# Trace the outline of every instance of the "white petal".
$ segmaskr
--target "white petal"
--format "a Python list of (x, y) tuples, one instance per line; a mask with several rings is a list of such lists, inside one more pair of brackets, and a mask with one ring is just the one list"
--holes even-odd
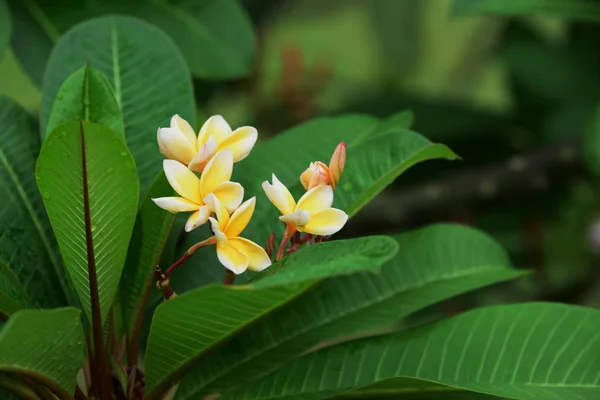
[(262, 186), (265, 193), (273, 205), (284, 215), (292, 213), (294, 210), (296, 205), (292, 195), (289, 191), (277, 178), (273, 173), (272, 178), (272, 185), (267, 181), (263, 182)]
[(198, 209), (198, 205), (183, 198), (179, 197), (162, 197), (160, 198), (152, 198), (152, 201), (161, 208), (168, 211), (176, 213), (179, 212), (184, 212), (193, 211)]
[(216, 115), (210, 117), (203, 125), (199, 133), (198, 138), (197, 147), (200, 148), (200, 146), (207, 142), (210, 136), (214, 137), (217, 144), (219, 144), (228, 137), (230, 136), (232, 131), (229, 125), (221, 115)]
[(185, 136), (194, 150), (196, 147), (197, 138), (194, 130), (188, 122), (177, 114), (175, 114), (171, 119), (170, 124), (171, 128), (179, 129)]
[(211, 217), (208, 218), (211, 224), (211, 229), (217, 240), (218, 247), (219, 246), (223, 246), (227, 244), (228, 239), (222, 230), (220, 222)]
[(211, 157), (216, 153), (217, 145), (215, 139), (211, 136), (207, 142), (201, 146), (198, 152), (190, 162), (188, 166), (190, 169), (198, 172), (202, 172), (206, 166)]
[(209, 211), (207, 206), (202, 206), (199, 210), (191, 214), (185, 225), (185, 232), (189, 232), (198, 227), (204, 224), (208, 221)]
[(290, 223), (298, 227), (302, 227), (306, 225), (310, 221), (311, 217), (310, 212), (303, 210), (298, 210), (289, 214), (283, 215), (278, 218), (285, 223)]
[(188, 200), (202, 205), (202, 198), (200, 188), (200, 181), (195, 174), (184, 165), (177, 161), (173, 160), (163, 160), (163, 166), (166, 177), (173, 189), (181, 196)]
[(214, 194), (211, 193), (203, 199), (204, 201), (209, 208), (210, 211), (215, 213), (218, 221), (220, 231), (224, 231), (224, 227), (226, 226), (229, 221), (229, 213), (225, 207)]
[(239, 183), (226, 181), (220, 184), (214, 189), (212, 193), (216, 196), (219, 201), (223, 204), (229, 213), (234, 212), (240, 205), (243, 199), (244, 193), (244, 189)]
[(300, 209), (308, 211), (311, 214), (315, 214), (332, 206), (333, 200), (333, 191), (331, 186), (327, 185), (321, 185), (311, 189), (302, 196), (297, 203), (296, 210)]
[(160, 151), (164, 155), (169, 159), (176, 160), (186, 165), (190, 162), (196, 153), (195, 148), (187, 139), (184, 133), (178, 129), (168, 128), (159, 128), (157, 132), (157, 139)]

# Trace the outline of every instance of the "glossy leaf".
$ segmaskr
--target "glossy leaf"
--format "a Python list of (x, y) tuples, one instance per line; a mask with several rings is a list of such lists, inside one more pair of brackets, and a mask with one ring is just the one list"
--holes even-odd
[[(48, 135), (40, 153), (36, 169), (37, 183), (59, 245), (66, 269), (72, 280), (86, 315), (92, 321), (92, 302), (99, 301), (102, 321), (108, 316), (108, 311), (116, 293), (135, 219), (138, 201), (138, 188), (135, 164), (122, 138), (115, 132), (103, 126), (87, 122), (69, 122), (58, 127)], [(98, 299), (91, 298), (95, 284), (97, 284)]]
[(141, 323), (141, 318), (144, 311), (143, 306), (149, 293), (153, 277), (153, 272), (161, 257), (175, 218), (175, 214), (170, 213), (158, 207), (151, 199), (159, 197), (169, 196), (173, 191), (162, 171), (155, 180), (142, 204), (137, 216), (129, 249), (127, 255), (127, 259), (120, 284), (120, 295), (126, 330), (131, 337), (133, 330), (140, 327), (134, 324)]
[(177, 400), (189, 400), (213, 393), (223, 393), (239, 385), (248, 384), (257, 378), (269, 374), (283, 364), (322, 342), (353, 333), (383, 326), (440, 301), (486, 286), (521, 276), (523, 272), (512, 270), (506, 252), (491, 238), (474, 229), (456, 225), (435, 225), (398, 236), (399, 253), (377, 274), (366, 273), (324, 280), (313, 289), (245, 330), (244, 335), (234, 339), (227, 345), (212, 352), (180, 384), (177, 394)]
[(47, 127), (47, 133), (53, 130), (59, 125), (66, 122), (77, 120), (82, 120), (101, 124), (124, 136), (123, 120), (120, 109), (108, 80), (98, 71), (87, 65), (71, 74), (60, 88), (52, 106), (52, 110)]
[(141, 186), (144, 193), (160, 169), (163, 157), (159, 152), (156, 137), (156, 128), (169, 125), (169, 119), (177, 113), (195, 126), (195, 110), (190, 73), (181, 55), (170, 38), (153, 26), (134, 18), (110, 16), (90, 20), (78, 25), (62, 36), (52, 53), (44, 77), (44, 81), (41, 114), (41, 133), (45, 134), (53, 102), (63, 81), (72, 73), (87, 63), (107, 77), (114, 89), (115, 96), (122, 112), (127, 143), (135, 159)]
[[(254, 285), (241, 285), (232, 287), (208, 286), (182, 295), (159, 306), (153, 319), (146, 358), (148, 367), (146, 376), (148, 387), (156, 397), (167, 387), (175, 383), (183, 373), (193, 367), (198, 357), (205, 356), (208, 351), (213, 351), (216, 344), (232, 335), (242, 328), (295, 297), (326, 276), (346, 275), (360, 271), (376, 272), (397, 250), (397, 246), (392, 239), (381, 236), (314, 245), (306, 248), (280, 266), (274, 265), (275, 273), (259, 281)], [(173, 334), (178, 338), (176, 345), (172, 340)], [(220, 319), (216, 316), (227, 316)]]
[(76, 378), (83, 361), (83, 333), (80, 320), (80, 311), (73, 308), (63, 308), (51, 310), (23, 310), (14, 314), (0, 332), (0, 372), (8, 372), (28, 377), (46, 386), (63, 398), (70, 398), (75, 389)]
[(0, 95), (0, 194), (3, 200), (0, 212), (0, 263), (8, 266), (23, 285), (31, 298), (33, 305), (45, 307), (59, 306), (66, 303), (65, 295), (68, 291), (57, 247), (34, 179), (35, 165), (40, 145), (34, 121), (25, 111), (12, 101)]
[(256, 47), (254, 31), (249, 17), (240, 5), (237, 0), (194, 0), (183, 2), (171, 2), (159, 0), (138, 8), (135, 15), (145, 19), (162, 29), (173, 38), (181, 50), (193, 74), (205, 78), (214, 79), (235, 78), (245, 76), (250, 73), (253, 66)]
[(402, 130), (409, 129), (411, 128), (415, 121), (415, 117), (414, 113), (410, 110), (404, 110), (389, 117), (382, 120), (377, 128), (376, 135), (384, 135), (390, 132)]
[(11, 20), (8, 8), (6, 4), (5, 0), (0, 0), (0, 60), (3, 56), (5, 51), (8, 46), (10, 40), (11, 32)]
[(19, 310), (25, 308), (29, 305), (29, 300), (24, 288), (15, 274), (5, 265), (0, 260), (0, 320), (6, 319), (9, 316)]
[(600, 20), (600, 4), (594, 0), (454, 0), (454, 13), (460, 15), (485, 14), (516, 15), (539, 15), (580, 20)]
[(244, 399), (276, 399), (281, 400), (304, 399), (321, 399), (387, 379), (398, 377), (415, 378), (459, 388), (517, 399), (530, 400), (554, 398), (564, 400), (596, 399), (600, 393), (598, 378), (600, 364), (597, 355), (600, 350), (600, 335), (597, 328), (600, 323), (600, 311), (576, 306), (547, 303), (528, 303), (514, 305), (489, 307), (476, 310), (410, 331), (350, 342), (310, 354), (290, 363), (280, 370), (261, 380), (224, 396), (223, 400)]

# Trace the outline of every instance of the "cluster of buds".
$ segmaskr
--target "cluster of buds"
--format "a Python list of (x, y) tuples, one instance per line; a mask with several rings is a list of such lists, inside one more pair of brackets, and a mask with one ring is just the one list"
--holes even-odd
[(344, 142), (341, 142), (336, 148), (331, 158), (328, 166), (320, 161), (311, 162), (308, 168), (300, 175), (300, 181), (305, 189), (309, 190), (320, 185), (330, 185), (334, 189), (335, 189), (340, 179), (344, 169), (346, 160), (346, 146)]

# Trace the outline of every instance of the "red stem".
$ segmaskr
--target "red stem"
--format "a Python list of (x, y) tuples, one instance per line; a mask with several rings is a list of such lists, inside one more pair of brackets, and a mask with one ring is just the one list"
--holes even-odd
[(231, 271), (227, 269), (225, 271), (224, 285), (231, 285), (233, 284), (236, 277), (236, 275)]
[(169, 266), (164, 275), (168, 277), (172, 274), (174, 270), (191, 258), (194, 253), (201, 248), (209, 245), (216, 244), (216, 238), (213, 236), (201, 242), (197, 243), (191, 247), (185, 252), (183, 256), (179, 258), (176, 262)]
[(286, 247), (290, 239), (294, 234), (296, 231), (296, 227), (290, 224), (286, 224), (286, 228), (281, 242), (277, 252), (275, 260), (279, 260), (283, 257), (285, 250)]

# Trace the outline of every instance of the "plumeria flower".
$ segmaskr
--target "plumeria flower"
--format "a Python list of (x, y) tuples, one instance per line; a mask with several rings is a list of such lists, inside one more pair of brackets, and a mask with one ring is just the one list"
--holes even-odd
[(344, 211), (337, 209), (331, 207), (333, 203), (333, 188), (329, 185), (321, 185), (313, 188), (306, 192), (296, 203), (293, 197), (287, 188), (272, 174), (272, 185), (267, 181), (263, 182), (262, 186), (267, 196), (273, 205), (278, 208), (282, 215), (278, 218), (286, 223), (287, 229), (286, 235), (289, 236), (296, 231), (322, 236), (325, 235), (331, 235), (337, 232), (344, 226), (347, 221), (348, 217)]
[(199, 172), (203, 171), (212, 157), (218, 152), (225, 149), (229, 149), (233, 156), (233, 161), (237, 162), (247, 157), (257, 140), (258, 133), (255, 128), (248, 126), (237, 128), (234, 132), (223, 117), (219, 115), (212, 116), (205, 122), (197, 136), (189, 123), (178, 115), (174, 115), (171, 120), (169, 128), (158, 128), (157, 137), (160, 151), (166, 158), (178, 161), (192, 170)]
[(211, 208), (215, 210), (216, 214), (216, 219), (210, 216), (211, 227), (216, 239), (218, 259), (225, 267), (237, 275), (242, 273), (249, 269), (252, 271), (262, 271), (271, 265), (270, 257), (262, 247), (255, 243), (239, 236), (248, 224), (254, 212), (256, 201), (255, 196), (249, 199), (230, 215), (226, 207), (218, 200), (217, 196), (211, 194), (205, 199)]
[(344, 169), (346, 160), (346, 146), (344, 142), (341, 142), (336, 148), (330, 160), (329, 166), (320, 161), (311, 162), (308, 168), (300, 175), (300, 180), (305, 189), (309, 190), (320, 185), (331, 185), (334, 190), (340, 179)]
[(163, 165), (165, 174), (171, 186), (182, 197), (165, 197), (152, 199), (158, 206), (173, 213), (193, 211), (186, 223), (185, 230), (188, 232), (207, 222), (210, 214), (216, 211), (206, 204), (206, 197), (213, 194), (224, 206), (227, 210), (232, 211), (238, 208), (243, 198), (244, 190), (240, 183), (230, 182), (233, 166), (233, 156), (231, 150), (226, 149), (219, 152), (209, 161), (200, 179), (183, 164), (175, 160), (164, 160)]

